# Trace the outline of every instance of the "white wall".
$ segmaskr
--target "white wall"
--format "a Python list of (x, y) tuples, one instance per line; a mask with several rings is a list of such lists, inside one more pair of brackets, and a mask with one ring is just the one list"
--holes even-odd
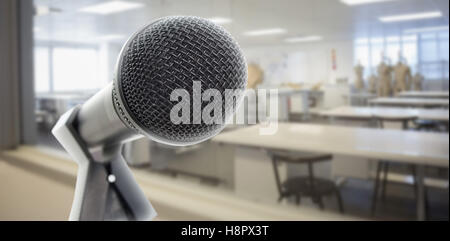
[[(324, 42), (301, 44), (285, 44), (277, 46), (272, 46), (244, 47), (244, 53), (247, 59), (248, 63), (254, 63), (260, 66), (264, 71), (264, 82), (258, 87), (263, 88), (271, 88), (278, 87), (283, 83), (290, 82), (299, 83), (303, 83), (306, 88), (317, 83), (323, 83), (321, 90), (324, 92), (324, 97), (319, 107), (328, 109), (345, 104), (344, 94), (349, 92), (349, 85), (336, 85), (336, 79), (348, 79), (350, 84), (354, 82), (353, 61), (353, 40), (347, 41)], [(291, 96), (291, 112), (300, 113), (303, 111), (301, 98), (298, 96)], [(333, 70), (332, 57), (332, 50), (334, 49), (336, 53), (336, 70)]]
[[(263, 86), (276, 86), (285, 82), (295, 82), (314, 83), (321, 82), (325, 84), (334, 84), (337, 78), (347, 78), (352, 82), (354, 78), (353, 73), (353, 43), (350, 39), (349, 41), (327, 42), (300, 44), (287, 44), (276, 46), (268, 46), (248, 47), (243, 49), (246, 56), (248, 63), (257, 63), (264, 71), (265, 76)], [(337, 70), (332, 70), (332, 49), (336, 49), (337, 65)]]

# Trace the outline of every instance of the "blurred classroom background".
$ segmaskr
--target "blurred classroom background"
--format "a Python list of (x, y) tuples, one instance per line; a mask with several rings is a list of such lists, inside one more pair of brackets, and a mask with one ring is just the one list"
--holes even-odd
[[(122, 46), (131, 34), (145, 24), (165, 16), (176, 15), (192, 15), (207, 18), (227, 29), (241, 45), (248, 63), (248, 89), (278, 89), (277, 130), (273, 135), (259, 136), (258, 129), (273, 110), (269, 108), (263, 117), (254, 117), (257, 123), (231, 126), (209, 141), (190, 147), (169, 147), (143, 138), (124, 145), (123, 154), (144, 191), (159, 213), (158, 220), (448, 220), (449, 111), (449, 0), (119, 0), (1, 0), (0, 5), (0, 110), (0, 220), (66, 220), (69, 214), (76, 176), (76, 165), (51, 134), (51, 129), (61, 115), (72, 107), (81, 104), (113, 79), (117, 59)], [(243, 108), (257, 107), (259, 98), (248, 98)]]

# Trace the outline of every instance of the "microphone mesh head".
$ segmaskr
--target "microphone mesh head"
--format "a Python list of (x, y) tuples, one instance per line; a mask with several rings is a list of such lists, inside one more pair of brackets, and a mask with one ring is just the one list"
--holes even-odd
[[(185, 145), (199, 142), (208, 139), (222, 130), (225, 124), (226, 117), (232, 116), (233, 106), (242, 99), (247, 79), (247, 66), (241, 50), (230, 34), (221, 27), (207, 20), (196, 17), (167, 17), (158, 20), (148, 25), (135, 34), (127, 43), (123, 50), (119, 60), (116, 84), (126, 113), (143, 132), (155, 140), (174, 145)], [(194, 112), (193, 103), (193, 81), (200, 81), (202, 93), (208, 89), (217, 89), (222, 95), (221, 107), (222, 123), (206, 124), (202, 121), (198, 124), (193, 124), (194, 115), (200, 114)], [(174, 89), (184, 89), (190, 94), (190, 124), (181, 123), (177, 124), (172, 123), (170, 116), (171, 110), (180, 101), (171, 101), (170, 96)], [(238, 89), (243, 91), (232, 101), (225, 101), (225, 89)], [(209, 101), (201, 101), (201, 109), (208, 105)]]

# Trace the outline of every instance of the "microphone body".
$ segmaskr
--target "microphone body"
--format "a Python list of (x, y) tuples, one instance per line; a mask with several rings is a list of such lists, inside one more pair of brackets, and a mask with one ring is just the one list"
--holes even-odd
[[(225, 29), (207, 20), (195, 17), (165, 17), (157, 20), (145, 26), (130, 37), (122, 48), (117, 63), (113, 81), (83, 104), (72, 109), (63, 115), (51, 131), (65, 149), (76, 161), (79, 167), (70, 220), (149, 220), (155, 217), (156, 213), (134, 178), (121, 155), (122, 143), (144, 135), (152, 140), (169, 145), (182, 146), (194, 144), (207, 140), (220, 132), (225, 126), (227, 119), (232, 116), (242, 99), (247, 80), (247, 66), (239, 46)], [(173, 108), (177, 103), (171, 100), (171, 92), (181, 90), (194, 96), (206, 90), (215, 90), (222, 100), (215, 100), (208, 103), (197, 103), (189, 98), (189, 109), (184, 110), (192, 120), (198, 119), (200, 113), (194, 111), (206, 107), (219, 111), (219, 121), (211, 123), (202, 122), (193, 124), (176, 123), (172, 122), (171, 115)], [(228, 90), (242, 90), (230, 101), (223, 101), (221, 97)], [(194, 88), (195, 83), (200, 83), (200, 90)]]
[(119, 117), (114, 107), (112, 93), (113, 84), (109, 83), (107, 87), (104, 88), (83, 104), (79, 111), (77, 120), (78, 124), (78, 132), (88, 147), (105, 146), (110, 146), (119, 144), (130, 140), (136, 137), (142, 136), (127, 127)]

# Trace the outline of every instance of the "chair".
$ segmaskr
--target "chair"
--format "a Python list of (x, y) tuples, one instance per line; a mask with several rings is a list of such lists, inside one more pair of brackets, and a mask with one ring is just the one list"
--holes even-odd
[[(328, 161), (332, 160), (332, 155), (326, 154), (307, 154), (273, 151), (268, 153), (271, 155), (275, 177), (278, 191), (279, 191), (279, 203), (283, 199), (292, 196), (296, 197), (296, 204), (299, 205), (302, 197), (311, 197), (314, 203), (319, 205), (320, 209), (325, 208), (321, 197), (328, 195), (335, 194), (337, 198), (340, 212), (343, 213), (344, 211), (342, 200), (339, 189), (333, 181), (321, 178), (314, 177), (313, 163)], [(299, 176), (289, 177), (283, 182), (281, 181), (278, 166), (278, 164), (282, 163), (297, 164), (301, 165), (305, 163), (308, 167), (308, 176)]]
[(416, 120), (414, 123), (416, 127), (415, 129), (418, 130), (423, 131), (434, 132), (438, 132), (440, 127), (440, 123), (438, 121), (424, 120)]
[[(377, 165), (376, 178), (375, 180), (372, 200), (371, 215), (374, 216), (375, 214), (378, 197), (378, 192), (380, 188), (381, 174), (383, 171), (383, 180), (381, 188), (381, 196), (382, 200), (385, 200), (386, 193), (387, 179), (390, 165), (389, 161), (379, 160)], [(409, 130), (409, 123), (416, 121), (417, 117), (411, 116), (373, 116), (373, 118), (377, 124), (379, 128), (384, 128), (384, 121), (393, 122), (401, 122), (403, 130)], [(413, 177), (414, 189), (414, 193), (417, 200), (417, 189), (418, 187), (416, 181), (416, 166), (412, 164), (406, 164), (409, 166), (411, 173)]]
[(409, 124), (410, 122), (414, 122), (418, 119), (417, 118), (416, 116), (410, 116), (406, 115), (404, 116), (398, 115), (400, 116), (384, 115), (373, 115), (372, 118), (376, 123), (378, 128), (385, 128), (384, 123), (385, 122), (394, 122), (401, 123), (402, 125), (402, 129), (404, 130), (408, 130), (409, 128)]

